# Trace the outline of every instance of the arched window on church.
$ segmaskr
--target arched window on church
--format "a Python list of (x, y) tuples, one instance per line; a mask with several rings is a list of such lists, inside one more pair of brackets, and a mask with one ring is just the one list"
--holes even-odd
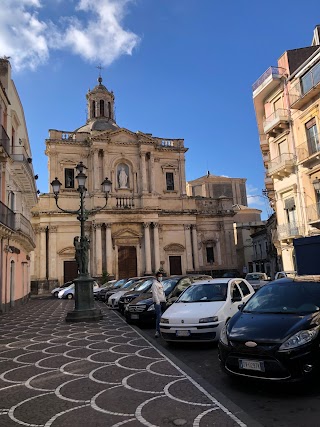
[(108, 117), (110, 120), (111, 116), (111, 104), (112, 103), (108, 102)]
[(95, 114), (96, 105), (95, 101), (92, 101), (91, 110), (91, 116), (93, 119), (96, 115)]
[(103, 117), (105, 115), (104, 108), (104, 100), (100, 100), (100, 117)]

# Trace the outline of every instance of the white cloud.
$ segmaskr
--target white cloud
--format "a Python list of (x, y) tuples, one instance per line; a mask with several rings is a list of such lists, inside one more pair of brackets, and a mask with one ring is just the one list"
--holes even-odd
[[(12, 65), (17, 69), (29, 68), (34, 69), (48, 61), (51, 50), (65, 50), (80, 56), (88, 62), (98, 62), (104, 65), (108, 65), (122, 55), (127, 54), (131, 55), (134, 48), (139, 42), (139, 36), (123, 28), (122, 23), (129, 4), (134, 0), (80, 0), (68, 4), (69, 7), (75, 5), (70, 15), (61, 15), (55, 23), (53, 18), (46, 14), (46, 4), (50, 0), (1, 0), (2, 5), (0, 15), (0, 56), (10, 56)], [(57, 4), (64, 5), (59, 0), (55, 0)], [(44, 17), (40, 19), (40, 14)]]
[(264, 207), (266, 206), (267, 198), (261, 194), (260, 196), (259, 191), (256, 187), (255, 187), (249, 184), (248, 186), (247, 184), (247, 195), (248, 205), (254, 207), (261, 206), (259, 207)]

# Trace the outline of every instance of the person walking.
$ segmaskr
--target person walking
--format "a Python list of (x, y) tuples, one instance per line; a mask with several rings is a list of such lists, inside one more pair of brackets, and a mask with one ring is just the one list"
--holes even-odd
[(155, 276), (155, 280), (154, 278), (151, 289), (152, 293), (152, 298), (154, 303), (156, 316), (156, 327), (155, 338), (158, 338), (160, 335), (160, 321), (162, 313), (165, 309), (166, 297), (164, 291), (163, 285), (161, 284), (163, 276), (161, 271), (158, 271)]

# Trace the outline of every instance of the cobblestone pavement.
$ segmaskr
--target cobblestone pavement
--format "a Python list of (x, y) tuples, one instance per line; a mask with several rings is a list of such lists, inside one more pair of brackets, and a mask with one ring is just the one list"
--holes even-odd
[(0, 317), (0, 427), (30, 426), (35, 427), (100, 427), (109, 426), (142, 427), (185, 425), (185, 427), (246, 426), (243, 422), (156, 348), (119, 316), (101, 304), (105, 319), (96, 323), (65, 323), (66, 312), (73, 310), (73, 302), (49, 299), (33, 299), (26, 305)]

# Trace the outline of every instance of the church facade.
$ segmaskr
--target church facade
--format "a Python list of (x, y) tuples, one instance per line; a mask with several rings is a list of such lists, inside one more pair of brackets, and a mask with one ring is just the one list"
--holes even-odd
[[(212, 197), (188, 194), (185, 172), (185, 154), (187, 150), (182, 139), (161, 138), (148, 133), (133, 132), (116, 124), (114, 113), (114, 94), (103, 85), (100, 76), (97, 87), (87, 93), (88, 120), (85, 125), (71, 132), (50, 129), (46, 145), (46, 154), (48, 158), (49, 183), (57, 177), (62, 184), (58, 201), (59, 206), (65, 210), (76, 210), (79, 206), (79, 194), (77, 190), (76, 166), (81, 160), (86, 167), (87, 180), (86, 184), (85, 207), (89, 214), (85, 227), (85, 232), (90, 241), (89, 269), (92, 276), (101, 280), (108, 275), (117, 278), (150, 274), (162, 267), (168, 275), (192, 272), (210, 272), (217, 276), (224, 271), (237, 268), (236, 251), (234, 241), (233, 223), (237, 220), (237, 211), (234, 207), (242, 196), (242, 203), (246, 203), (246, 195), (239, 190), (238, 180), (224, 177), (223, 181), (229, 180), (234, 193)], [(32, 264), (32, 278), (34, 285), (40, 287), (45, 283), (51, 284), (71, 280), (78, 274), (75, 260), (74, 239), (81, 232), (77, 215), (62, 212), (56, 205), (54, 195), (51, 188), (49, 193), (40, 195), (38, 205), (34, 208), (32, 221), (36, 234), (37, 243)], [(105, 203), (105, 197), (101, 185), (106, 176), (112, 181), (112, 187), (106, 207), (97, 212)], [(247, 221), (260, 220), (260, 210), (249, 210)]]

